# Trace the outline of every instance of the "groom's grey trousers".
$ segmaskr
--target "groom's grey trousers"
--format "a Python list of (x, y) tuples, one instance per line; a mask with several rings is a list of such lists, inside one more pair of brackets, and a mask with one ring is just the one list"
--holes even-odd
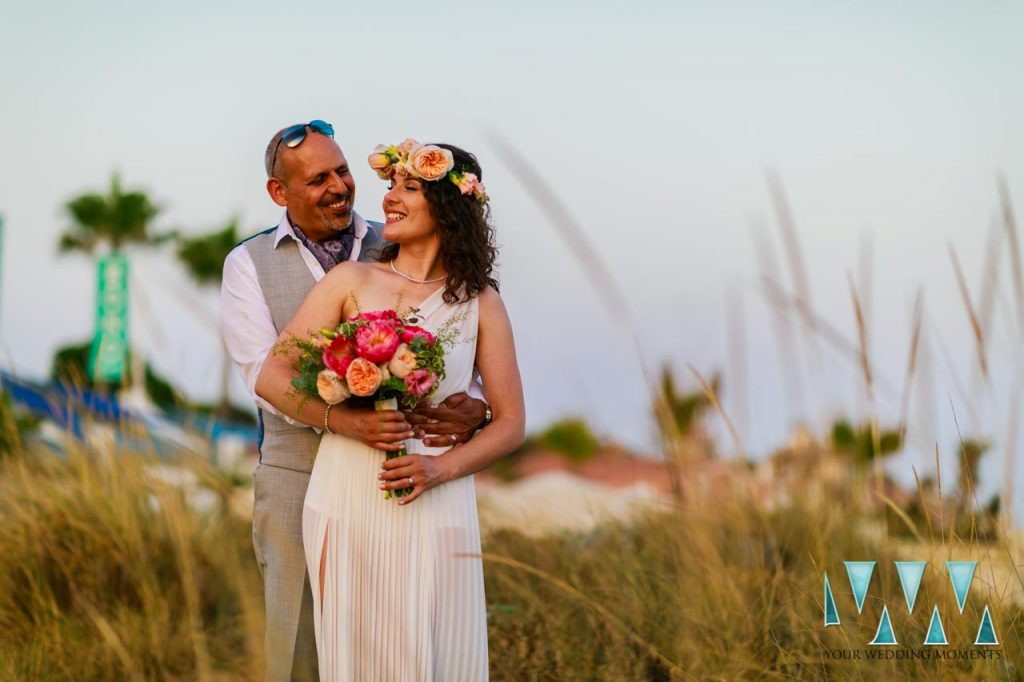
[[(302, 512), (309, 476), (320, 439), (318, 434), (308, 427), (292, 425), (273, 414), (261, 410), (260, 463), (254, 474), (253, 542), (257, 560), (264, 579), (266, 622), (265, 656), (268, 682), (318, 680), (313, 617), (313, 605), (302, 542)], [(273, 230), (244, 242), (254, 264), (261, 290), (278, 333), (284, 329), (316, 282), (303, 260), (296, 242), (286, 238), (275, 248)]]
[[(254, 474), (255, 501), (253, 523), (254, 550), (264, 579), (266, 615), (266, 657), (268, 682), (318, 680), (313, 617), (313, 605), (302, 542), (302, 513), (306, 491), (320, 437), (314, 430), (304, 426), (295, 426), (264, 410), (261, 416), (260, 463)], [(260, 288), (278, 333), (286, 327), (315, 283), (313, 276), (306, 265), (294, 240), (283, 239), (274, 247), (275, 230), (271, 229), (244, 242), (254, 264)], [(360, 259), (373, 259), (378, 251), (381, 238), (372, 229), (363, 237)]]

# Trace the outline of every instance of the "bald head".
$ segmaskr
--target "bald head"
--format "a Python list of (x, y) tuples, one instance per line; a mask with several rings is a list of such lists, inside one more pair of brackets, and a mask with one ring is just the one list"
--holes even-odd
[[(355, 193), (355, 183), (343, 153), (332, 138), (308, 129), (306, 137), (293, 147), (288, 147), (286, 142), (278, 144), (281, 139), (279, 132), (268, 147), (267, 169), (270, 174), (267, 181), (267, 190), (274, 202), (287, 209), (293, 225), (300, 228), (306, 236), (318, 242), (348, 227), (352, 222)], [(289, 139), (288, 132), (285, 128), (285, 139)]]
[(265, 168), (268, 178), (275, 177), (275, 165), (280, 169), (281, 164), (276, 160), (275, 156), (280, 156), (281, 152), (277, 149), (281, 144), (282, 137), (292, 126), (288, 126), (277, 131), (268, 144), (265, 151), (264, 160)]

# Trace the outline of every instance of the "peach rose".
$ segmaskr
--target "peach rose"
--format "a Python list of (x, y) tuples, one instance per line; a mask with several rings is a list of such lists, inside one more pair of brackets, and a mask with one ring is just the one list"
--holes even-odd
[(415, 354), (409, 349), (408, 345), (403, 343), (398, 346), (388, 366), (392, 375), (399, 378), (403, 378), (416, 368), (417, 359)]
[(380, 385), (382, 380), (381, 371), (375, 364), (363, 358), (356, 358), (350, 363), (345, 376), (350, 391), (353, 395), (364, 397), (373, 395)]
[(419, 142), (409, 137), (396, 147), (400, 156), (408, 156), (412, 151), (414, 149), (420, 146)]
[(332, 405), (339, 403), (350, 397), (351, 394), (343, 379), (334, 371), (326, 368), (317, 375), (317, 389), (320, 396), (327, 404)]
[(434, 145), (429, 145), (415, 149), (410, 156), (408, 163), (414, 174), (427, 181), (435, 181), (445, 176), (454, 166), (454, 159), (451, 151)]
[(391, 162), (389, 156), (389, 151), (395, 148), (384, 145), (378, 145), (375, 149), (373, 153), (369, 155), (368, 160), (369, 165), (381, 179), (389, 179), (392, 173)]

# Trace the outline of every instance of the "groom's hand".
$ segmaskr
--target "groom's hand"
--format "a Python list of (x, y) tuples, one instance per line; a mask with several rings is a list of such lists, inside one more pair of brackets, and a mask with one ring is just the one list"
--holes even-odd
[(463, 443), (469, 440), (477, 428), (483, 423), (486, 412), (486, 405), (483, 401), (472, 398), (465, 393), (458, 393), (449, 397), (437, 407), (422, 405), (406, 415), (407, 420), (415, 429), (415, 438), (422, 438), (425, 445), (435, 447)]
[(414, 432), (404, 413), (393, 410), (378, 411), (367, 408), (347, 408), (331, 410), (331, 430), (360, 441), (374, 448), (387, 451), (397, 451), (402, 449), (404, 440), (414, 437)]

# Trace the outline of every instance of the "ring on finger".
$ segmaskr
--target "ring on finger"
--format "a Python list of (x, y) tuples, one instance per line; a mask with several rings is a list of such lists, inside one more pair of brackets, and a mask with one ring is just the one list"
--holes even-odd
[(451, 441), (453, 444), (457, 442), (457, 436), (454, 434), (450, 434), (449, 436)]
[(408, 480), (408, 486), (406, 487), (414, 487), (414, 481), (412, 477), (409, 477)]

